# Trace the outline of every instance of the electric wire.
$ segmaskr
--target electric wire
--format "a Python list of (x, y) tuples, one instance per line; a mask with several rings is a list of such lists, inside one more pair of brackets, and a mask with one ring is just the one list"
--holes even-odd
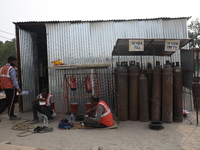
[(12, 40), (12, 39), (1, 36), (0, 37), (10, 40)]
[(16, 35), (2, 30), (0, 30), (0, 32), (6, 33), (12, 35)]
[[(5, 34), (16, 35), (2, 30), (0, 30), (0, 32), (7, 33)], [(0, 36), (0, 37), (5, 39), (12, 40), (11, 38), (3, 37), (5, 36)]]

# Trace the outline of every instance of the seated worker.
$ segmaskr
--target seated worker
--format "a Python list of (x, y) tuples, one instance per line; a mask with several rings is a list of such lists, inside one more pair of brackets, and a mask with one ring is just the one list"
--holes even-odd
[(53, 121), (53, 117), (52, 115), (55, 110), (55, 104), (54, 99), (52, 95), (48, 93), (47, 89), (43, 89), (42, 92), (43, 93), (40, 93), (32, 103), (33, 118), (34, 118), (32, 122), (31, 123), (31, 124), (35, 124), (35, 123), (39, 122), (39, 117), (38, 119), (37, 111), (39, 111), (41, 113), (46, 115), (48, 119), (48, 121), (49, 123)]
[(86, 112), (88, 114), (93, 111), (95, 111), (95, 118), (89, 117), (90, 118), (85, 118), (83, 122), (85, 127), (91, 127), (100, 128), (109, 127), (113, 125), (114, 123), (113, 116), (111, 111), (108, 105), (103, 100), (99, 100), (99, 97), (93, 96), (91, 96), (90, 100), (92, 105), (95, 107), (91, 109)]

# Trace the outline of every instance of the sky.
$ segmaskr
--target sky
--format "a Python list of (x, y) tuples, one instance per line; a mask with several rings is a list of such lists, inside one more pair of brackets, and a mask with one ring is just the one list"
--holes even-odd
[(165, 1), (157, 0), (104, 0), (99, 1), (93, 0), (0, 0), (0, 41), (9, 41), (15, 37), (15, 26), (13, 22), (39, 21), (67, 21), (80, 20), (84, 21), (95, 20), (109, 20), (132, 19), (146, 19), (166, 17), (174, 18), (183, 17), (192, 17), (188, 20), (188, 24), (193, 21), (200, 17), (199, 7), (200, 1), (198, 0), (185, 1), (175, 0), (169, 0)]

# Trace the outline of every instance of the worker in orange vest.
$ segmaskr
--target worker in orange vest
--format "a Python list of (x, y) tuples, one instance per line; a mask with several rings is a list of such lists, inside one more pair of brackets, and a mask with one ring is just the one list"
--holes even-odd
[(14, 104), (16, 100), (16, 94), (17, 90), (20, 94), (22, 91), (18, 84), (17, 80), (16, 79), (16, 72), (15, 68), (14, 68), (17, 62), (17, 61), (16, 57), (12, 56), (11, 56), (9, 57), (8, 58), (8, 63), (1, 68), (0, 69), (0, 89), (4, 90), (6, 94), (6, 100), (1, 104), (0, 109), (0, 115), (8, 106), (8, 115), (10, 118), (10, 120), (18, 120), (22, 118), (16, 116), (14, 113)]
[(100, 128), (109, 127), (113, 125), (114, 125), (113, 115), (112, 114), (111, 110), (108, 105), (107, 105), (105, 101), (99, 99), (99, 97), (95, 96), (91, 96), (90, 100), (92, 105), (95, 107), (91, 109), (86, 112), (88, 114), (93, 111), (95, 111), (95, 116), (94, 118), (90, 117), (91, 118), (86, 117), (83, 122), (85, 127), (93, 127)]
[(39, 121), (38, 114), (37, 116), (37, 111), (38, 111), (42, 114), (46, 115), (48, 119), (48, 123), (52, 122), (54, 121), (54, 117), (53, 117), (55, 113), (55, 100), (53, 96), (54, 95), (52, 95), (48, 93), (48, 89), (42, 89), (42, 92), (37, 96), (35, 100), (32, 101), (32, 105), (33, 117), (34, 118), (31, 123), (32, 124), (38, 123)]

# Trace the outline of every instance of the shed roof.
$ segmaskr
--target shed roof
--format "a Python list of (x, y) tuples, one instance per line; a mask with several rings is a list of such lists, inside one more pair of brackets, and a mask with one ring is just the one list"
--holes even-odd
[[(186, 45), (188, 43), (192, 41), (192, 39), (136, 39), (131, 38), (127, 39), (118, 39), (115, 46), (114, 47), (112, 54), (113, 56), (122, 55), (149, 55), (164, 56), (168, 56), (172, 55), (175, 51), (165, 51), (165, 41), (168, 40), (180, 40), (180, 45), (179, 49), (180, 49)], [(144, 40), (144, 51), (129, 51), (129, 40)]]
[(86, 21), (82, 20), (78, 20), (64, 21), (57, 21), (59, 20), (55, 21), (57, 20), (53, 21), (32, 21), (16, 22), (12, 22), (15, 24), (37, 24), (52, 23), (77, 23), (92, 22), (108, 22), (112, 21), (115, 22), (130, 21), (141, 21), (156, 20), (161, 20), (159, 19), (166, 20), (172, 20), (181, 19), (185, 19), (189, 20), (191, 17), (191, 16), (189, 17), (177, 17), (173, 18), (167, 17), (154, 18), (138, 19), (119, 19), (113, 20), (115, 19), (111, 20), (84, 20)]

